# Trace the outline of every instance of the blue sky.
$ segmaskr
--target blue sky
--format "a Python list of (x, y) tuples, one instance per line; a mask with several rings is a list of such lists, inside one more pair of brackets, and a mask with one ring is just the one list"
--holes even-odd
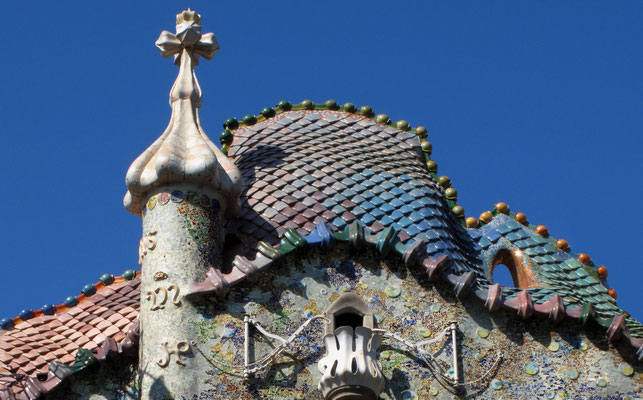
[(204, 32), (214, 32), (223, 48), (212, 61), (204, 61), (196, 70), (205, 96), (200, 117), (205, 130), (216, 143), (224, 119), (257, 112), (284, 99), (294, 103), (306, 99), (321, 102), (329, 99), (374, 107), (375, 112), (427, 127), (440, 174), (450, 177), (468, 216), (477, 216), (500, 200), (525, 213), (531, 222), (546, 225), (554, 237), (567, 239), (574, 251), (584, 252), (609, 269), (609, 283), (618, 291), (620, 306), (643, 321), (641, 242), (643, 115), (643, 2), (602, 2), (395, 2), (266, 2), (159, 1), (153, 2), (78, 2), (4, 5), (1, 76), (3, 88), (0, 106), (0, 150), (3, 179), (0, 238), (3, 262), (0, 283), (0, 317), (13, 317), (26, 308), (39, 309), (45, 302), (58, 304), (104, 273), (118, 274), (137, 265), (141, 220), (123, 209), (124, 175), (131, 162), (160, 135), (169, 119), (168, 93), (178, 70), (153, 47), (161, 29), (174, 30), (174, 14), (189, 6), (203, 15)]

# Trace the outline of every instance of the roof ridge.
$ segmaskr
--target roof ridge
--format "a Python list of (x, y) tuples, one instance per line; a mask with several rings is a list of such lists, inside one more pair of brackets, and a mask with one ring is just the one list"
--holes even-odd
[(28, 309), (24, 310), (17, 316), (13, 318), (4, 318), (0, 320), (0, 330), (8, 330), (23, 322), (37, 317), (54, 315), (60, 312), (66, 311), (71, 308), (83, 302), (98, 292), (98, 290), (113, 284), (130, 281), (136, 278), (140, 277), (141, 271), (136, 271), (132, 269), (128, 269), (119, 276), (115, 276), (111, 274), (104, 274), (100, 277), (98, 282), (94, 284), (88, 284), (84, 286), (79, 295), (67, 297), (64, 302), (58, 305), (48, 304), (44, 305), (41, 309), (35, 310)]
[(577, 253), (573, 251), (568, 243), (565, 239), (558, 239), (550, 235), (548, 228), (544, 225), (535, 225), (530, 223), (524, 213), (511, 211), (509, 207), (506, 203), (500, 202), (495, 204), (493, 210), (482, 212), (478, 220), (474, 217), (470, 217), (466, 219), (467, 229), (473, 229), (482, 228), (491, 222), (498, 215), (503, 214), (514, 220), (524, 227), (543, 238), (551, 245), (573, 257), (571, 257), (580, 263), (589, 274), (602, 284), (608, 290), (611, 297), (615, 300), (617, 299), (617, 294), (615, 289), (611, 288), (606, 279), (608, 275), (607, 268), (603, 265), (597, 265), (587, 253)]
[(466, 228), (464, 207), (457, 205), (458, 195), (456, 189), (452, 187), (451, 179), (447, 176), (437, 176), (438, 164), (431, 159), (432, 145), (427, 139), (429, 131), (423, 126), (412, 127), (406, 120), (392, 121), (387, 114), (376, 114), (370, 106), (365, 105), (358, 108), (352, 103), (348, 102), (340, 106), (336, 101), (329, 99), (322, 103), (316, 103), (310, 100), (304, 100), (296, 105), (284, 100), (280, 101), (273, 107), (266, 107), (257, 115), (249, 114), (243, 117), (240, 122), (237, 118), (228, 118), (223, 124), (223, 131), (219, 136), (222, 152), (227, 155), (234, 138), (234, 131), (240, 128), (248, 127), (267, 120), (288, 111), (338, 111), (362, 116), (368, 118), (377, 123), (412, 134), (417, 136), (424, 159), (424, 165), (432, 178), (443, 192), (449, 207), (459, 223)]
[(591, 303), (567, 306), (560, 295), (554, 289), (547, 289), (557, 294), (542, 303), (533, 300), (529, 291), (522, 289), (515, 298), (504, 298), (503, 288), (498, 284), (489, 285), (481, 284), (473, 271), (468, 271), (460, 274), (450, 269), (453, 261), (447, 254), (434, 258), (424, 251), (426, 243), (422, 240), (417, 240), (405, 246), (399, 239), (396, 230), (389, 226), (375, 235), (359, 223), (353, 222), (342, 230), (335, 230), (326, 223), (319, 223), (309, 235), (302, 236), (292, 228), (287, 228), (281, 238), (279, 244), (272, 246), (262, 241), (258, 244), (255, 259), (251, 261), (242, 256), (235, 256), (233, 272), (224, 275), (221, 271), (211, 268), (203, 282), (196, 282), (191, 285), (189, 294), (202, 293), (214, 293), (221, 296), (225, 295), (230, 287), (246, 279), (251, 281), (257, 278), (257, 273), (279, 259), (294, 251), (307, 245), (314, 245), (322, 249), (331, 249), (337, 241), (346, 242), (351, 245), (372, 244), (382, 256), (394, 253), (401, 255), (407, 268), (414, 265), (424, 267), (430, 281), (443, 280), (453, 286), (456, 295), (460, 300), (470, 294), (478, 298), (490, 312), (501, 308), (512, 310), (525, 320), (536, 315), (546, 316), (555, 323), (567, 317), (578, 322), (584, 327), (589, 320), (594, 320), (605, 329), (609, 340), (613, 342), (623, 338), (636, 350), (638, 359), (643, 361), (643, 338), (639, 337), (639, 332), (631, 331), (626, 325), (626, 321), (631, 319), (628, 315), (617, 314), (611, 319), (600, 318)]

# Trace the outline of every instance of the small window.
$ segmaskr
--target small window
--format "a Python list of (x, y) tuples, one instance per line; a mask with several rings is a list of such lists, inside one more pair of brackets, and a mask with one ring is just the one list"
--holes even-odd
[(363, 326), (363, 316), (359, 314), (355, 313), (348, 312), (336, 315), (335, 316), (335, 329), (344, 326), (350, 326), (355, 330), (359, 326)]
[(514, 287), (524, 289), (537, 286), (533, 276), (533, 272), (529, 266), (522, 263), (522, 254), (520, 250), (500, 249), (495, 256), (490, 271), (492, 283), (496, 283), (506, 287)]

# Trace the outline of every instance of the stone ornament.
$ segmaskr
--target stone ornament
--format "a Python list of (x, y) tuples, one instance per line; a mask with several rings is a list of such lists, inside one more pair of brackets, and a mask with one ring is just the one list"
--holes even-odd
[(179, 341), (173, 349), (168, 348), (168, 342), (163, 342), (162, 345), (165, 354), (161, 360), (157, 361), (158, 365), (164, 368), (170, 364), (171, 356), (174, 355), (176, 356), (175, 362), (179, 365), (184, 366), (186, 365), (181, 356), (181, 355), (189, 353), (190, 349), (189, 343), (185, 341)]
[(127, 192), (124, 199), (124, 204), (127, 210), (136, 215), (141, 215), (147, 199), (162, 187), (182, 186), (186, 185), (200, 187), (215, 193), (224, 200), (222, 206), (228, 216), (234, 215), (240, 207), (239, 197), (243, 187), (243, 180), (238, 169), (210, 140), (201, 127), (197, 110), (201, 106), (202, 92), (194, 72), (194, 66), (198, 64), (198, 56), (211, 59), (220, 47), (212, 33), (202, 34), (199, 15), (189, 9), (177, 15), (176, 35), (166, 31), (162, 32), (156, 44), (164, 57), (175, 56), (175, 62), (180, 68), (178, 76), (170, 92), (170, 102), (172, 114), (169, 124), (164, 133), (131, 164), (126, 176)]
[[(377, 348), (381, 341), (381, 336), (373, 333), (371, 329), (359, 325), (355, 330), (349, 326), (343, 326), (335, 330), (334, 334), (329, 334), (324, 337), (324, 341), (328, 354), (318, 362), (318, 369), (323, 375), (319, 384), (319, 389), (327, 400), (339, 399), (344, 397), (349, 398), (377, 399), (379, 395), (384, 389), (385, 382), (379, 365), (377, 361)], [(351, 394), (362, 397), (350, 397)]]
[(148, 251), (154, 250), (156, 246), (156, 240), (155, 236), (158, 232), (150, 232), (142, 237), (139, 243), (139, 258), (138, 263), (141, 267), (142, 265), (143, 258), (147, 255)]
[[(168, 292), (173, 291), (172, 304), (179, 308), (181, 302), (179, 301), (180, 290), (179, 286), (175, 284), (171, 284), (167, 289), (162, 287), (158, 287), (153, 291), (148, 291), (146, 294), (146, 299), (152, 302), (150, 310), (154, 311), (156, 310), (163, 309), (168, 299)], [(162, 294), (162, 295), (157, 304), (157, 295)]]

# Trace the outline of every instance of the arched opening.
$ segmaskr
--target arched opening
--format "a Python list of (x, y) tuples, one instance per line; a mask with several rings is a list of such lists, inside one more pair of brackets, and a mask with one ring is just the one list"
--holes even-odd
[(499, 264), (494, 267), (493, 272), (492, 279), (492, 283), (497, 283), (504, 287), (515, 287), (517, 286), (511, 272), (507, 266), (503, 264)]
[(492, 283), (497, 283), (503, 286), (524, 289), (538, 286), (533, 277), (533, 273), (529, 266), (522, 263), (520, 250), (511, 251), (507, 249), (502, 249), (497, 252), (491, 265), (490, 274)]
[(355, 328), (361, 326), (372, 329), (374, 328), (374, 317), (372, 312), (359, 296), (353, 293), (345, 293), (332, 304), (325, 313), (329, 323), (326, 326), (326, 334), (333, 334), (337, 328), (344, 326), (349, 326), (355, 330)]

